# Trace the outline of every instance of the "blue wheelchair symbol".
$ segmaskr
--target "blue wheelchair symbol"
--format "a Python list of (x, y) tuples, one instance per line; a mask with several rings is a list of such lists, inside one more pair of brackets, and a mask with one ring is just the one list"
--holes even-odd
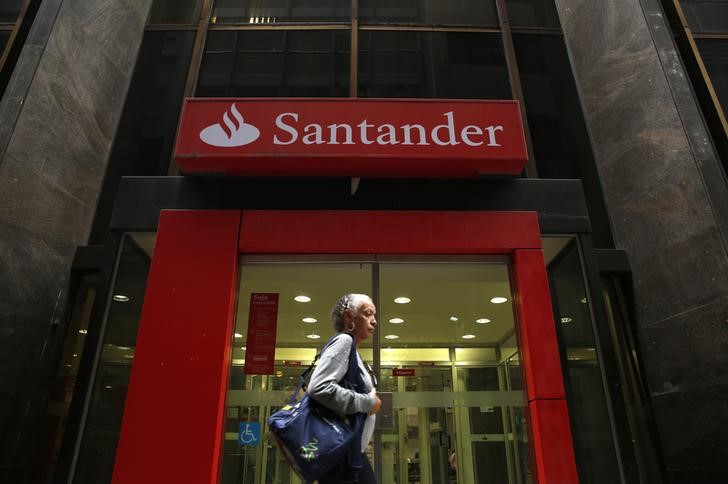
[(260, 438), (260, 422), (248, 422), (244, 421), (239, 423), (239, 429), (238, 442), (240, 446), (253, 446), (258, 445)]

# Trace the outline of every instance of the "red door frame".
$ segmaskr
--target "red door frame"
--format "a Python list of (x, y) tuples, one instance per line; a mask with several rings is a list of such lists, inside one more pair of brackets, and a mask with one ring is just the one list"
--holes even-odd
[(216, 484), (219, 480), (236, 290), (239, 254), (502, 254), (511, 256), (518, 319), (516, 324), (527, 399), (533, 480), (540, 484), (573, 484), (578, 482), (555, 328), (536, 212), (352, 211), (229, 211), (173, 210), (161, 214), (142, 315), (118, 447), (112, 483), (167, 482), (198, 484)]

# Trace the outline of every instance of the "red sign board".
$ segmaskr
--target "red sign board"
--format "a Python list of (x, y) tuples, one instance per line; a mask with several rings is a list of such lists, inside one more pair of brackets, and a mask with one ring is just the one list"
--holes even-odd
[(247, 347), (245, 357), (245, 374), (249, 375), (258, 374), (273, 374), (274, 370), (278, 304), (278, 293), (251, 293), (247, 338)]
[(399, 376), (414, 377), (415, 375), (415, 369), (411, 368), (393, 368), (393, 376)]
[(513, 101), (399, 99), (395, 100), (371, 99), (238, 98), (232, 99), (192, 98), (185, 101), (174, 158), (184, 173), (220, 173), (237, 176), (449, 177), (474, 177), (485, 174), (519, 175), (525, 165), (527, 153), (518, 103)]

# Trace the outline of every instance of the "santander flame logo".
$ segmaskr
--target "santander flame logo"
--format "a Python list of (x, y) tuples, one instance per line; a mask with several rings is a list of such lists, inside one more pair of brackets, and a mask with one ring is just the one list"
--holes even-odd
[(226, 111), (223, 116), (223, 120), (224, 126), (219, 123), (214, 124), (207, 127), (200, 132), (199, 137), (203, 142), (209, 145), (219, 147), (236, 147), (249, 144), (257, 140), (260, 135), (259, 129), (252, 125), (244, 122), (244, 118), (238, 111), (233, 102), (229, 110), (235, 120), (232, 120)]

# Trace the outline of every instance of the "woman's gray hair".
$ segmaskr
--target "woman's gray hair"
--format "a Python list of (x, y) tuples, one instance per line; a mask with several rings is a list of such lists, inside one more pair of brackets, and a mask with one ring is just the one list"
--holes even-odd
[(343, 296), (336, 302), (331, 311), (331, 318), (334, 328), (338, 333), (347, 330), (344, 315), (347, 310), (353, 311), (352, 316), (357, 313), (364, 303), (372, 303), (372, 300), (369, 295), (350, 293)]

